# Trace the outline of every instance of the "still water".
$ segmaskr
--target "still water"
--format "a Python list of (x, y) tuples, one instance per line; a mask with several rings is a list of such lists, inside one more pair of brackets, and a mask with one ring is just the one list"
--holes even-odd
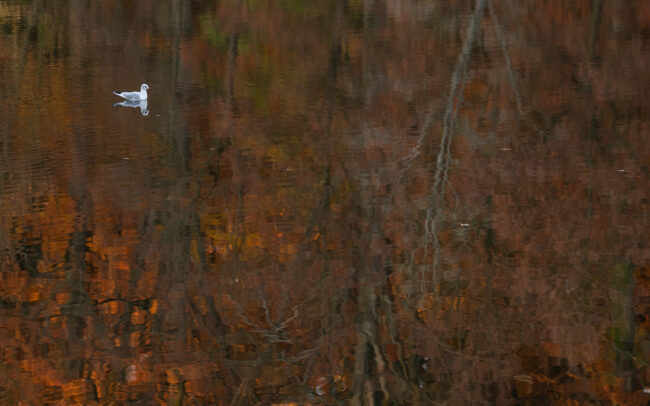
[[(295, 405), (644, 404), (650, 401), (650, 262), (648, 213), (650, 94), (650, 2), (577, 0), (563, 2), (464, 0), (236, 1), (12, 1), (0, 0), (0, 401), (4, 405)], [(125, 105), (111, 91), (133, 91), (148, 83), (148, 102)]]

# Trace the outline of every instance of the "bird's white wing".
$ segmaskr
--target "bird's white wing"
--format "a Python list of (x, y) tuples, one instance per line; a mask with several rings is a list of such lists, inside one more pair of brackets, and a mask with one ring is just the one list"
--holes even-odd
[(139, 100), (140, 98), (140, 92), (114, 92), (116, 91), (112, 92), (116, 95), (128, 100)]

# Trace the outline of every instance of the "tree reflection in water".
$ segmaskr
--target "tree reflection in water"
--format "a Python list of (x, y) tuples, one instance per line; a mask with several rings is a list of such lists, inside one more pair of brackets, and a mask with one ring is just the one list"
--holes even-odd
[[(537, 2), (356, 1), (210, 2), (50, 2), (35, 0), (28, 2), (0, 1), (0, 123), (0, 244), (3, 282), (0, 286), (0, 398), (8, 404), (283, 404), (594, 403), (643, 404), (647, 387), (647, 224), (648, 143), (641, 139), (648, 122), (645, 32), (650, 24), (650, 8), (642, 0), (622, 3), (576, 0), (561, 8)], [(151, 86), (152, 115), (145, 104), (116, 103), (150, 115), (112, 108), (114, 88), (128, 88), (145, 78)]]

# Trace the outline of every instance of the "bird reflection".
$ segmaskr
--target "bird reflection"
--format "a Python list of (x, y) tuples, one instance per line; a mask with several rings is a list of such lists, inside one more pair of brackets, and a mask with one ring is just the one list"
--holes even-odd
[(130, 107), (135, 108), (139, 107), (142, 115), (146, 117), (149, 113), (149, 110), (147, 108), (148, 104), (146, 99), (144, 100), (127, 100), (113, 104), (113, 107), (119, 106), (126, 107)]

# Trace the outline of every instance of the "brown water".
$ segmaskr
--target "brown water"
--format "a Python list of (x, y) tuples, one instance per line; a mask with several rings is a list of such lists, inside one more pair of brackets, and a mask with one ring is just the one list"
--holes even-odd
[[(646, 1), (396, 1), (179, 1), (1, 1), (0, 12), (0, 401), (4, 405), (296, 405), (645, 404), (650, 401), (650, 231), (648, 215), (650, 95), (650, 4)], [(137, 90), (142, 82), (150, 86), (146, 109), (112, 106), (120, 100), (110, 92)]]

